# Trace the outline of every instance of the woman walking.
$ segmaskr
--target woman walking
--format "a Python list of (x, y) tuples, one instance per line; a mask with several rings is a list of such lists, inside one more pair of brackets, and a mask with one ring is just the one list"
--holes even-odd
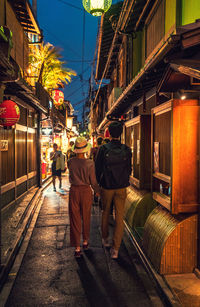
[(75, 247), (75, 251), (74, 255), (77, 259), (81, 257), (81, 232), (83, 239), (83, 250), (87, 250), (89, 245), (90, 226), (91, 210), (91, 206), (93, 201), (92, 188), (96, 194), (99, 195), (100, 189), (97, 183), (96, 179), (94, 162), (90, 159), (85, 158), (85, 154), (90, 150), (91, 146), (84, 137), (78, 137), (75, 142), (75, 144), (72, 149), (76, 153), (76, 157), (71, 158), (68, 162), (69, 174), (69, 178), (71, 185), (69, 196), (69, 205), (70, 227), (70, 240), (71, 246)]

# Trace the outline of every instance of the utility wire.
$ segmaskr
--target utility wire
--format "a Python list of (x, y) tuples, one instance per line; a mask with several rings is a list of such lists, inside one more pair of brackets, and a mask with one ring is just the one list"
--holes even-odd
[(81, 106), (75, 109), (76, 110), (78, 110), (83, 109), (84, 105), (81, 105)]
[(77, 6), (67, 2), (63, 0), (57, 0), (60, 2), (64, 4), (79, 10), (81, 11), (84, 9)]
[(83, 60), (85, 61), (81, 60), (74, 60), (66, 59), (67, 62), (79, 62), (83, 63), (82, 62), (86, 63), (90, 63), (93, 61), (89, 60)]
[[(82, 48), (82, 79), (83, 81), (84, 73), (84, 60), (85, 44), (85, 9), (83, 12), (83, 33)], [(84, 85), (82, 81), (82, 88), (83, 96), (85, 95), (84, 90)]]
[(64, 42), (53, 33), (48, 30), (44, 25), (43, 27), (47, 33), (48, 33), (53, 37), (59, 41), (60, 41), (60, 42), (64, 47), (66, 44), (66, 48), (67, 48), (72, 51), (74, 55), (74, 52), (79, 58), (80, 56), (74, 49), (69, 46), (71, 45), (69, 45), (65, 42)]
[(88, 83), (88, 80), (83, 81), (82, 79), (82, 83), (80, 87), (72, 92), (71, 94), (67, 95), (67, 98), (65, 99), (67, 99), (75, 94), (76, 94), (79, 89), (82, 89), (83, 83)]
[[(81, 73), (76, 76), (80, 78), (73, 79), (72, 82), (67, 85), (68, 86), (70, 86), (73, 82), (73, 84), (78, 81), (79, 81), (81, 80), (78, 80), (82, 78), (82, 74)], [(88, 64), (86, 69), (84, 69), (84, 73), (89, 70), (91, 65)], [(88, 80), (84, 80), (82, 81), (86, 81)]]
[(100, 32), (100, 20), (98, 20), (98, 28), (97, 33), (96, 44), (95, 51), (94, 55), (93, 60), (91, 71), (90, 83), (89, 92), (89, 100), (90, 102), (92, 98), (93, 86), (94, 81), (95, 77), (95, 67), (97, 55), (98, 48), (98, 44)]
[(80, 101), (73, 104), (72, 105), (73, 107), (78, 105), (85, 101), (85, 98), (81, 100)]

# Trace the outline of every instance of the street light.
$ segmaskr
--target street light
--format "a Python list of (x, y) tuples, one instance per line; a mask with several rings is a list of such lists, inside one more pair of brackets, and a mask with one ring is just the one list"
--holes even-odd
[(112, 3), (112, 0), (82, 0), (83, 4), (84, 7), (87, 12), (94, 16), (100, 16), (104, 13), (108, 11)]

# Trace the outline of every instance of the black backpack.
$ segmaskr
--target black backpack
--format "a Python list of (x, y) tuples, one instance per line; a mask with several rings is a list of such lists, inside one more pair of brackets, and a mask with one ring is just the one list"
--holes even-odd
[(103, 169), (104, 167), (103, 176), (103, 186), (108, 189), (116, 189), (123, 188), (129, 186), (129, 178), (131, 171), (130, 161), (131, 159), (131, 152), (130, 148), (123, 144), (119, 144), (114, 145), (110, 143), (103, 145), (105, 149), (104, 158), (104, 164)]

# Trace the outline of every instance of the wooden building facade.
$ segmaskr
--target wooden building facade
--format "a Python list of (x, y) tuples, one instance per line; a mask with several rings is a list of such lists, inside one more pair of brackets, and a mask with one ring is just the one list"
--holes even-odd
[(31, 187), (40, 185), (41, 176), (40, 171), (40, 123), (42, 118), (48, 116), (49, 100), (47, 93), (45, 97), (40, 97), (37, 90), (29, 85), (25, 80), (27, 75), (30, 39), (29, 34), (34, 35), (40, 42), (41, 36), (41, 31), (34, 16), (29, 1), (1, 1), (0, 4), (0, 90), (0, 103), (7, 99), (14, 101), (18, 106), (20, 110), (20, 118), (17, 124), (10, 129), (6, 129), (0, 124), (0, 138), (1, 144), (6, 141), (6, 148), (1, 148), (0, 155), (0, 197), (1, 209), (5, 210), (20, 200)]
[[(200, 2), (196, 0), (153, 0), (145, 1), (125, 0), (121, 5), (113, 6), (111, 11), (102, 17), (101, 23), (96, 71), (96, 78), (101, 84), (104, 79), (110, 80), (107, 92), (107, 99), (108, 111), (104, 113), (103, 119), (95, 132), (101, 133), (105, 130), (111, 120), (124, 118), (124, 132), (121, 140), (131, 147), (133, 157), (132, 161), (133, 171), (130, 178), (130, 186), (126, 203), (126, 215), (125, 222), (130, 232), (138, 238), (143, 250), (158, 271), (163, 274), (191, 272), (200, 265), (198, 257), (198, 217), (200, 198), (200, 172), (199, 157), (200, 151), (199, 142), (200, 130), (199, 126), (200, 114), (199, 96), (200, 92), (200, 55), (199, 51), (200, 39)], [(92, 107), (93, 114), (100, 100), (101, 91), (99, 87)], [(110, 18), (113, 9), (116, 13), (115, 17)], [(163, 233), (162, 239), (159, 233)]]

